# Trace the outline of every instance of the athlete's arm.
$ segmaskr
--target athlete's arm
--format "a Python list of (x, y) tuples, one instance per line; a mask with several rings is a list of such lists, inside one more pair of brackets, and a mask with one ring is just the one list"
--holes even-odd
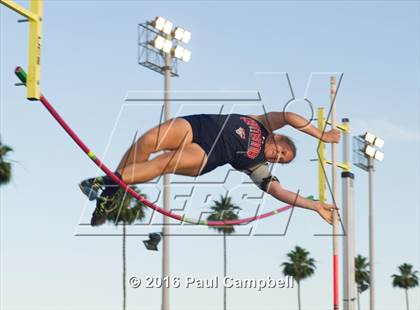
[(315, 211), (326, 221), (330, 224), (332, 224), (332, 212), (335, 208), (331, 205), (311, 200), (304, 198), (293, 192), (287, 190), (282, 187), (278, 181), (272, 181), (268, 186), (266, 192), (273, 196), (275, 198), (285, 203), (299, 207)]
[(274, 131), (283, 127), (289, 125), (301, 131), (325, 142), (330, 143), (338, 143), (340, 139), (340, 131), (336, 129), (331, 130), (323, 133), (316, 127), (312, 125), (310, 121), (303, 117), (295, 113), (291, 112), (270, 112), (265, 114), (256, 116), (257, 120), (263, 123), (265, 127), (271, 131)]
[(292, 192), (282, 188), (278, 180), (275, 176), (272, 176), (267, 163), (263, 163), (242, 172), (248, 174), (255, 184), (262, 190), (268, 193), (277, 199), (288, 204), (303, 208), (312, 210), (318, 212), (322, 218), (331, 224), (332, 222), (332, 214), (333, 206), (304, 198)]

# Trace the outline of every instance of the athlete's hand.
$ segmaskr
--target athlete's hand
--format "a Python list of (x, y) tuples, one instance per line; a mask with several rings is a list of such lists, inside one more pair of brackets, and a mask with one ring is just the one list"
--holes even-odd
[(336, 208), (332, 205), (330, 204), (324, 203), (317, 201), (316, 204), (315, 210), (317, 211), (322, 218), (330, 224), (332, 224), (333, 220), (333, 212)]
[(341, 133), (340, 130), (336, 129), (333, 129), (324, 133), (322, 139), (324, 142), (331, 143), (338, 143), (340, 140)]

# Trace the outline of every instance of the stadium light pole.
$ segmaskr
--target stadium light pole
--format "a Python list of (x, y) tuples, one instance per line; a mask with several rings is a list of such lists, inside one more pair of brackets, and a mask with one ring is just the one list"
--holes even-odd
[[(365, 153), (368, 158), (368, 177), (369, 199), (369, 249), (370, 271), (370, 310), (375, 310), (375, 300), (376, 282), (375, 284), (376, 277), (375, 254), (375, 241), (374, 218), (373, 191), (373, 181), (374, 163), (374, 159), (382, 161), (384, 156), (381, 152), (375, 149), (373, 146), (382, 147), (384, 143), (383, 140), (377, 137), (372, 138), (373, 135), (367, 133), (363, 136), (367, 144), (365, 148)], [(372, 152), (374, 149), (374, 153)]]
[(369, 251), (370, 273), (370, 292), (369, 290), (370, 298), (370, 309), (375, 310), (375, 292), (376, 288), (375, 284), (376, 276), (375, 260), (374, 225), (374, 221), (373, 198), (373, 180), (374, 162), (372, 157), (368, 156), (368, 202), (369, 216), (368, 214), (369, 222)]
[(375, 261), (375, 241), (374, 216), (373, 193), (373, 180), (374, 164), (374, 160), (382, 161), (385, 155), (376, 148), (382, 148), (384, 144), (384, 140), (368, 132), (363, 135), (355, 137), (356, 142), (356, 146), (354, 151), (357, 155), (362, 155), (365, 159), (360, 160), (361, 157), (359, 156), (357, 162), (355, 165), (368, 172), (368, 192), (369, 222), (369, 250), (370, 272), (370, 310), (375, 310), (375, 293), (376, 287), (375, 282), (376, 278)]
[[(139, 64), (164, 75), (164, 122), (170, 120), (171, 116), (171, 101), (170, 97), (171, 77), (178, 76), (175, 65), (178, 59), (188, 63), (192, 54), (188, 50), (177, 44), (180, 43), (188, 43), (191, 37), (191, 33), (180, 27), (173, 28), (173, 23), (162, 17), (158, 16), (153, 21), (140, 24), (139, 43)], [(170, 248), (169, 235), (169, 217), (163, 216), (162, 243), (163, 241), (162, 252), (162, 310), (169, 310), (169, 261), (169, 252)], [(163, 208), (170, 212), (170, 180), (169, 175), (165, 174), (163, 178)]]

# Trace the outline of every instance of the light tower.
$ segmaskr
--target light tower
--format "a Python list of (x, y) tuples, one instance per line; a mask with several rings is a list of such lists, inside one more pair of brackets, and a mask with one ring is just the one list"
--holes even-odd
[[(191, 57), (191, 52), (178, 44), (181, 43), (188, 43), (191, 38), (191, 33), (183, 28), (179, 27), (174, 28), (172, 22), (160, 16), (151, 21), (139, 24), (138, 52), (138, 63), (143, 66), (164, 75), (164, 121), (168, 121), (171, 117), (170, 94), (170, 78), (173, 76), (179, 76), (177, 72), (177, 64), (179, 59), (187, 63)], [(163, 222), (163, 228), (162, 235), (163, 239), (162, 260), (162, 283), (169, 282), (164, 280), (169, 276), (169, 218), (164, 215)], [(168, 175), (164, 175), (163, 182), (163, 206), (165, 210), (170, 210), (170, 189), (169, 185), (170, 181)], [(169, 288), (164, 283), (162, 286), (162, 310), (169, 310)]]
[(375, 310), (375, 278), (376, 274), (375, 269), (375, 254), (374, 231), (374, 221), (373, 198), (373, 182), (374, 160), (382, 161), (385, 155), (376, 148), (382, 148), (384, 144), (384, 140), (368, 132), (363, 135), (354, 137), (354, 144), (353, 148), (354, 160), (356, 166), (368, 172), (369, 209), (369, 250), (370, 272), (370, 310)]

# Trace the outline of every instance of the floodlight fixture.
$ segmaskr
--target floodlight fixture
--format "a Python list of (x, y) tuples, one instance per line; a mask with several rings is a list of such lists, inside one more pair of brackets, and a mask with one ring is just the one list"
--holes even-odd
[(168, 53), (171, 51), (173, 44), (171, 40), (168, 40), (159, 35), (157, 36), (156, 36), (152, 43), (153, 46), (158, 49), (166, 53)]
[(384, 159), (384, 154), (382, 152), (378, 151), (376, 151), (374, 157), (376, 160), (381, 161)]
[(172, 49), (172, 45), (173, 45), (172, 41), (168, 40), (165, 40), (162, 50), (162, 51), (166, 53), (170, 53), (171, 49)]
[[(174, 27), (173, 23), (158, 15), (154, 20), (139, 24), (139, 50), (138, 63), (150, 69), (159, 73), (164, 74), (166, 68), (171, 68), (171, 76), (178, 76), (177, 69), (178, 63), (180, 60), (184, 62), (189, 62), (191, 57), (191, 52), (182, 47), (177, 45), (180, 43), (186, 43), (190, 40), (191, 36), (190, 32), (181, 27)], [(166, 56), (170, 57), (166, 61)], [(169, 65), (164, 62), (168, 61)]]
[(172, 34), (175, 39), (180, 41), (182, 39), (183, 35), (184, 29), (180, 27), (176, 27), (173, 32), (173, 34)]
[(153, 41), (152, 45), (156, 48), (160, 50), (162, 50), (165, 44), (166, 39), (161, 36), (156, 36), (156, 37)]
[(163, 28), (162, 31), (163, 32), (168, 35), (170, 35), (173, 27), (173, 23), (169, 21), (165, 21), (167, 22), (165, 23)]
[(184, 48), (184, 52), (181, 59), (183, 60), (181, 61), (188, 62), (189, 62), (191, 57), (191, 52), (189, 50), (185, 49)]
[(372, 146), (370, 145), (366, 145), (364, 151), (365, 155), (370, 156), (368, 157), (373, 158), (379, 161), (382, 161), (384, 158), (384, 154), (381, 152), (377, 150)]
[(177, 59), (182, 59), (182, 57), (184, 53), (185, 48), (184, 48), (181, 46), (177, 46), (173, 49), (173, 53), (174, 57), (179, 58)]
[(372, 134), (368, 132), (366, 132), (364, 136), (364, 138), (368, 143), (373, 144), (374, 142), (376, 137)]
[(182, 42), (186, 44), (190, 41), (191, 37), (191, 32), (188, 31), (180, 27), (176, 27), (174, 31), (173, 32), (173, 37), (177, 40)]
[(186, 44), (189, 43), (189, 42), (191, 38), (191, 32), (190, 32), (186, 30), (184, 30), (183, 36), (181, 40), (182, 42)]
[(191, 56), (191, 52), (183, 47), (181, 46), (177, 46), (173, 48), (172, 51), (173, 56), (185, 62), (187, 62), (190, 60)]
[(158, 16), (153, 21), (148, 24), (152, 25), (155, 28), (161, 32), (166, 33), (164, 34), (170, 35), (173, 27), (173, 23), (170, 21), (160, 16)]
[(380, 139), (382, 138), (376, 137), (374, 143), (375, 146), (379, 148), (382, 148), (384, 144), (384, 140)]
[(370, 144), (375, 146), (379, 148), (382, 148), (384, 144), (384, 140), (368, 132), (366, 132), (364, 136), (363, 135), (364, 140)]
[(364, 148), (364, 153), (370, 157), (373, 158), (375, 155), (376, 149), (373, 147), (369, 145), (366, 145), (365, 150)]
[(155, 20), (151, 23), (157, 30), (162, 31), (163, 31), (164, 27), (166, 23), (166, 19), (165, 19), (162, 17), (159, 16), (155, 18)]

